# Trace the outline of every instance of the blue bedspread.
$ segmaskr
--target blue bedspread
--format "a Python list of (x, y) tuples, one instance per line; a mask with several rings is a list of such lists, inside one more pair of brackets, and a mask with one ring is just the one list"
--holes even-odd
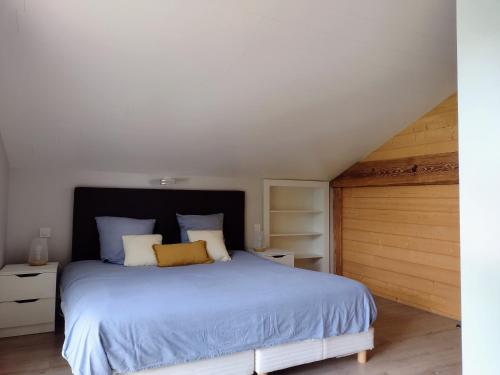
[(61, 283), (62, 307), (65, 317), (65, 338), (63, 353), (76, 375), (106, 375), (114, 372), (123, 373), (179, 363), (312, 338), (322, 338), (350, 333), (367, 331), (376, 318), (375, 303), (368, 289), (358, 282), (334, 275), (291, 268), (268, 261), (243, 251), (235, 251), (231, 262), (170, 268), (148, 267), (127, 267), (94, 261), (83, 261), (72, 263), (65, 267)]

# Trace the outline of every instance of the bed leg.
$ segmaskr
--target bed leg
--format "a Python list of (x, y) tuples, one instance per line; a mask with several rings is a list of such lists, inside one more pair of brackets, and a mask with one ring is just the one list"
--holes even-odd
[(363, 364), (367, 362), (367, 352), (366, 350), (357, 353), (357, 359), (358, 363), (359, 363)]

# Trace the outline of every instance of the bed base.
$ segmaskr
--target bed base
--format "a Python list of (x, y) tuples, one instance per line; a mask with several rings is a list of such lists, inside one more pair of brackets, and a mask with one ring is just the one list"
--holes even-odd
[(254, 350), (250, 350), (220, 357), (195, 361), (182, 364), (160, 367), (127, 374), (140, 375), (225, 375), (249, 375), (254, 373)]
[(357, 354), (358, 363), (367, 363), (367, 351), (374, 348), (374, 331), (372, 327), (367, 332), (339, 336), (316, 340), (308, 340), (242, 352), (211, 359), (200, 360), (182, 364), (162, 367), (129, 373), (131, 375), (251, 375), (255, 372), (259, 375), (266, 375), (270, 372), (330, 358), (342, 357)]
[(362, 361), (366, 362), (366, 351), (374, 348), (374, 331), (371, 327), (370, 330), (366, 332), (355, 334), (350, 334), (317, 340), (309, 340), (293, 343), (255, 350), (255, 371), (259, 374), (265, 374), (274, 371), (331, 358), (342, 357), (358, 353), (358, 361)]
[[(357, 359), (358, 363), (365, 364), (367, 361), (367, 350), (365, 350), (357, 353)], [(257, 372), (258, 375), (268, 375), (268, 373), (266, 372)]]

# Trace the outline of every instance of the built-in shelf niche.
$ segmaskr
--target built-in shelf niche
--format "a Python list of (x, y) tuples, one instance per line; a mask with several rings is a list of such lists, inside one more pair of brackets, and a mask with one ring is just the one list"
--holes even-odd
[(295, 252), (296, 266), (313, 270), (329, 272), (329, 182), (285, 180), (264, 180), (264, 233), (266, 246), (276, 248), (289, 250)]

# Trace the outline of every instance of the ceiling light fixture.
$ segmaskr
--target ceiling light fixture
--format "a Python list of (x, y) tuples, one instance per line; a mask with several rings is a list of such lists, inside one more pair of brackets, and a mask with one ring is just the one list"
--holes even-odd
[(160, 185), (164, 186), (168, 186), (173, 185), (176, 183), (176, 179), (171, 177), (164, 177), (160, 179)]

